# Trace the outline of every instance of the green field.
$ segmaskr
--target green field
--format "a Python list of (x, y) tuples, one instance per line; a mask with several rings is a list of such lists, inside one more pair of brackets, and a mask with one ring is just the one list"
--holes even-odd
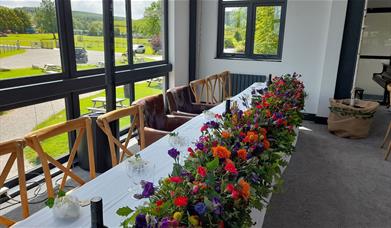
[[(55, 46), (56, 43), (54, 39), (52, 34), (8, 34), (7, 37), (0, 37), (0, 44), (9, 45), (16, 45), (18, 40), (20, 46), (27, 46), (29, 47), (34, 45), (34, 43), (41, 43), (41, 42)], [(87, 50), (98, 51), (103, 51), (104, 49), (103, 36), (95, 36), (79, 35), (75, 35), (75, 47), (82, 47)], [(127, 47), (127, 39), (122, 37), (115, 37), (115, 52), (122, 53), (126, 51)], [(133, 44), (140, 44), (145, 45), (146, 49), (145, 54), (149, 55), (153, 55), (154, 53), (150, 43), (149, 44), (148, 39), (141, 39), (133, 38)], [(56, 36), (58, 40), (58, 35), (56, 35)]]
[[(42, 145), (45, 151), (53, 157), (57, 158), (69, 152), (68, 141), (68, 134), (63, 134), (54, 138), (44, 141)], [(155, 94), (162, 93), (161, 85), (156, 82), (152, 82), (150, 87), (148, 87), (146, 82), (135, 83), (135, 95), (136, 99)], [(43, 128), (48, 126), (66, 121), (66, 117), (65, 110), (61, 110), (61, 111), (53, 115), (46, 120), (36, 126), (34, 130)], [(88, 107), (92, 107), (93, 105), (92, 99), (98, 97), (104, 97), (106, 92), (102, 91), (98, 93), (91, 96), (85, 97), (80, 99), (80, 111), (82, 115), (88, 113), (89, 113)], [(25, 158), (31, 163), (37, 164), (37, 153), (30, 148), (25, 148)], [(129, 126), (130, 120), (129, 118), (122, 118), (120, 121), (120, 128), (122, 129)], [(117, 98), (124, 98), (124, 86), (119, 86), (116, 90)], [(124, 105), (129, 105), (129, 99), (125, 100)]]

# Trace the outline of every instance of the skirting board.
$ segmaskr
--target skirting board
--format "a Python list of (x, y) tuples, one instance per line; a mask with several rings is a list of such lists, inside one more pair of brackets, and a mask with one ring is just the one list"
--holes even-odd
[(304, 117), (304, 120), (312, 121), (318, 124), (322, 124), (327, 125), (327, 119), (329, 118), (325, 117), (316, 116), (316, 114), (308, 113), (303, 113)]

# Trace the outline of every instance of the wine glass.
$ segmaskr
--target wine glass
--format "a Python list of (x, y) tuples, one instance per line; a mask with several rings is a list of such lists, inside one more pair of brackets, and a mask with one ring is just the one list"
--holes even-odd
[(140, 184), (142, 180), (146, 179), (146, 173), (147, 175), (146, 168), (147, 162), (143, 160), (139, 157), (132, 157), (126, 160), (125, 159), (126, 165), (126, 172), (128, 176), (130, 179), (131, 185), (129, 189), (127, 190), (133, 195), (139, 192), (141, 188), (141, 184)]

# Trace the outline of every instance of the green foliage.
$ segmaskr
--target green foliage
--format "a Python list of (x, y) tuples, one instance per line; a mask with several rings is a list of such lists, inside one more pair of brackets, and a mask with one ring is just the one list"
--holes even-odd
[(146, 8), (144, 13), (145, 23), (146, 27), (144, 27), (144, 34), (148, 36), (154, 36), (160, 34), (161, 28), (161, 23), (163, 15), (162, 6), (162, 2), (163, 1), (159, 0), (158, 1), (152, 2), (150, 6)]
[(6, 7), (0, 6), (0, 32), (10, 30), (14, 32), (22, 33), (26, 31), (26, 29), (30, 28), (31, 24), (29, 15), (22, 10), (18, 9), (11, 9)]
[(36, 23), (37, 28), (39, 29), (41, 33), (52, 33), (53, 35), (53, 39), (56, 39), (56, 33), (58, 32), (57, 25), (56, 9), (54, 1), (50, 0), (42, 0), (37, 10), (34, 18)]
[(279, 28), (280, 18), (276, 19), (275, 17), (276, 11), (276, 7), (257, 7), (256, 12), (255, 32), (254, 39), (254, 54), (273, 55), (277, 54), (278, 47), (279, 29), (275, 30), (275, 25), (278, 25), (278, 29)]

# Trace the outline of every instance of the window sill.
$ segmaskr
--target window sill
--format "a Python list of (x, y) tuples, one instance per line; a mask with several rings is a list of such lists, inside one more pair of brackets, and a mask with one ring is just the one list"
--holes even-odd
[(256, 58), (240, 57), (233, 57), (227, 56), (224, 56), (220, 57), (215, 57), (215, 59), (224, 60), (232, 60), (247, 61), (251, 61), (268, 62), (282, 62), (282, 59), (277, 59), (269, 58), (271, 59), (265, 58)]

